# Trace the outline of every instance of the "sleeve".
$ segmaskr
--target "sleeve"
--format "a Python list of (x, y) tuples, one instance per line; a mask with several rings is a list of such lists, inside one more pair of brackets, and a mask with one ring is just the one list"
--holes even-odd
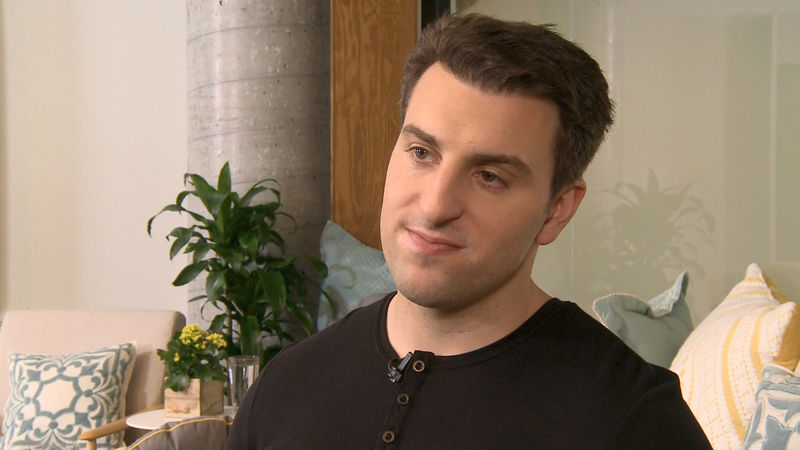
[(626, 415), (621, 424), (612, 443), (608, 448), (621, 449), (673, 449), (677, 448), (688, 449), (708, 449), (712, 448), (705, 434), (688, 406), (682, 398), (679, 382), (675, 380), (655, 386), (640, 397)]

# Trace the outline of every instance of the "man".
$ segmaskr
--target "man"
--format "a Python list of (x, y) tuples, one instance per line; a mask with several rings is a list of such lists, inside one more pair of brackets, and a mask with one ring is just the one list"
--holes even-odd
[(538, 247), (552, 242), (575, 214), (587, 188), (581, 176), (613, 120), (607, 84), (594, 59), (547, 28), (472, 15), (444, 18), (425, 31), (406, 64), (402, 98), (403, 126), (389, 162), (381, 218), (381, 241), (397, 291), (377, 303), (355, 311), (327, 329), (285, 350), (271, 361), (239, 411), (227, 447), (234, 448), (708, 448), (708, 441), (681, 397), (677, 376), (645, 362), (574, 304), (553, 299), (532, 282), (530, 275)]

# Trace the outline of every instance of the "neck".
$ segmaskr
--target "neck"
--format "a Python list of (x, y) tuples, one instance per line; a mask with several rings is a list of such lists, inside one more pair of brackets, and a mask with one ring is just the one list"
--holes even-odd
[(411, 301), (399, 292), (390, 302), (387, 314), (387, 332), (390, 343), (399, 356), (417, 350), (428, 351), (440, 356), (450, 356), (466, 353), (484, 347), (505, 337), (521, 325), (537, 311), (550, 297), (527, 277), (526, 282), (517, 288), (498, 291), (489, 297), (478, 300), (463, 308), (456, 310), (443, 310), (421, 306)]

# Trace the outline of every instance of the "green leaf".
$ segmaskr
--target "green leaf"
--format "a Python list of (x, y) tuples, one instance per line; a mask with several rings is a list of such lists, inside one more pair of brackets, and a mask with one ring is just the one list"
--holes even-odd
[(280, 236), (280, 234), (270, 229), (268, 233), (269, 237), (269, 242), (273, 243), (278, 246), (281, 250), (283, 253), (285, 250), (285, 243), (284, 239)]
[(327, 302), (331, 311), (333, 317), (336, 317), (338, 313), (336, 303), (334, 302), (332, 297), (324, 290), (320, 288), (320, 293), (323, 295)]
[(173, 243), (170, 249), (170, 260), (172, 260), (188, 242), (191, 237), (192, 237), (194, 226), (189, 228), (183, 227), (177, 227), (172, 230), (169, 234), (169, 236), (173, 236), (177, 239)]
[(273, 310), (274, 315), (279, 315), (286, 307), (287, 291), (284, 276), (279, 272), (274, 271), (261, 273), (260, 281), (264, 294), (265, 300), (269, 302)]
[(244, 206), (248, 206), (252, 200), (257, 194), (266, 190), (267, 188), (263, 186), (256, 184), (248, 190), (245, 194), (241, 199), (241, 204)]
[(225, 194), (231, 192), (231, 176), (229, 164), (227, 161), (221, 168), (218, 176), (217, 189), (220, 193)]
[(288, 303), (287, 308), (299, 321), (301, 326), (308, 335), (312, 334), (313, 330), (313, 320), (308, 312), (302, 304)]
[(164, 207), (156, 214), (150, 218), (147, 222), (147, 232), (151, 237), (151, 231), (152, 223), (156, 217), (158, 217), (161, 213), (169, 211), (176, 212), (181, 212), (185, 210), (181, 205), (171, 204)]
[(213, 271), (209, 273), (208, 277), (206, 279), (206, 296), (211, 303), (216, 303), (219, 294), (224, 290), (225, 284), (224, 272)]
[(274, 195), (276, 197), (276, 201), (277, 203), (281, 203), (281, 194), (279, 190), (280, 186), (280, 185), (276, 180), (272, 180), (277, 186), (278, 184), (278, 188), (268, 188)]
[(189, 377), (185, 374), (168, 374), (168, 375), (165, 381), (165, 387), (177, 392), (178, 391), (185, 391), (189, 384)]
[(292, 265), (293, 265), (297, 258), (295, 257), (289, 257), (291, 258), (286, 258), (280, 259), (270, 266), (274, 269), (280, 269), (288, 267)]
[(278, 202), (271, 202), (264, 204), (256, 205), (251, 207), (255, 212), (261, 215), (268, 217), (274, 221), (276, 211), (280, 208), (281, 204)]
[(188, 174), (192, 184), (195, 189), (195, 194), (201, 201), (212, 216), (216, 217), (220, 201), (221, 201), (222, 197), (202, 176), (195, 174)]
[(202, 295), (199, 295), (191, 298), (187, 301), (189, 302), (192, 302), (207, 298), (205, 294)]
[(192, 253), (192, 262), (196, 263), (202, 260), (212, 248), (209, 244), (205, 243), (205, 239), (203, 237), (202, 241), (196, 242), (195, 241), (194, 245), (190, 244), (187, 247), (187, 253), (190, 252)]
[(258, 248), (258, 236), (256, 232), (248, 230), (243, 232), (239, 236), (239, 243), (241, 247), (245, 249), (248, 255), (254, 258), (257, 254)]
[(268, 362), (282, 350), (283, 346), (279, 345), (271, 345), (265, 348), (261, 358), (260, 359), (260, 367), (263, 368), (266, 364)]
[(191, 194), (191, 191), (188, 191), (184, 190), (179, 193), (176, 197), (176, 199), (174, 203), (175, 205), (181, 207), (182, 203), (187, 196)]
[(189, 210), (183, 210), (186, 212), (190, 215), (193, 219), (201, 224), (207, 229), (212, 227), (214, 223), (214, 221), (207, 218), (203, 216), (202, 215)]
[(209, 331), (220, 333), (223, 333), (225, 323), (228, 317), (226, 313), (222, 313), (215, 316), (212, 321), (209, 327)]
[(227, 224), (230, 219), (231, 213), (232, 199), (230, 193), (227, 193), (222, 199), (219, 206), (217, 216), (217, 228), (219, 235), (227, 238)]
[(199, 274), (205, 270), (208, 265), (206, 261), (201, 261), (199, 262), (190, 264), (184, 267), (173, 282), (172, 284), (175, 286), (181, 286), (186, 284), (195, 279)]
[(291, 215), (282, 211), (277, 211), (275, 216), (281, 216), (286, 218), (292, 222), (293, 226), (292, 230), (289, 231), (289, 233), (293, 233), (297, 231), (298, 227), (298, 225), (294, 217)]
[(322, 260), (315, 258), (309, 257), (304, 258), (309, 262), (316, 271), (320, 279), (321, 280), (325, 279), (328, 274), (328, 266)]
[(240, 324), (240, 344), (242, 354), (249, 355), (258, 355), (262, 354), (263, 344), (261, 340), (261, 327), (257, 317), (248, 314)]

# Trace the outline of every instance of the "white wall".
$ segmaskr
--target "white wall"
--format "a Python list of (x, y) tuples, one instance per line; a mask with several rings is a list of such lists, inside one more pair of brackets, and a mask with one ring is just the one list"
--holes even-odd
[(2, 0), (2, 106), (0, 192), (4, 220), (0, 225), (0, 310), (31, 308), (133, 308), (186, 310), (186, 289), (170, 286), (184, 259), (170, 263), (164, 234), (184, 220), (165, 216), (156, 225), (153, 239), (144, 231), (147, 219), (175, 197), (181, 186), (186, 164), (185, 2), (178, 0)]

